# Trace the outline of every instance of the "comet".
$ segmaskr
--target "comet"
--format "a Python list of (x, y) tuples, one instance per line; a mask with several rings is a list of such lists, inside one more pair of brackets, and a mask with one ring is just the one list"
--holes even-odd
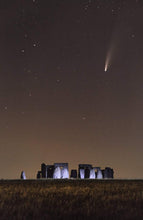
[(108, 70), (111, 58), (110, 54), (108, 52), (105, 62), (105, 66), (104, 71), (107, 72), (107, 70)]
[[(125, 24), (124, 20), (124, 16), (118, 20), (117, 19), (117, 23), (115, 23), (115, 26), (113, 30), (112, 31), (109, 43), (108, 44), (107, 50), (106, 50), (104, 72), (110, 71), (109, 70), (111, 66), (115, 61), (115, 59), (119, 58), (118, 57), (119, 51), (120, 51), (122, 47), (123, 49), (122, 43), (123, 43), (125, 38), (124, 35), (124, 34), (126, 30), (126, 26), (123, 24)], [(115, 64), (114, 65), (115, 67)]]
[(105, 63), (105, 67), (104, 71), (107, 72), (107, 65)]
[(105, 71), (106, 73), (109, 68), (111, 64), (112, 59), (113, 59), (114, 45), (110, 45), (110, 47), (107, 53), (105, 63), (104, 71)]

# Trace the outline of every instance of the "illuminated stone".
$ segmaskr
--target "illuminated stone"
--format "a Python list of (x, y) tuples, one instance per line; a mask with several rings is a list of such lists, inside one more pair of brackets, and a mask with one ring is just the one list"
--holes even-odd
[(95, 179), (96, 178), (95, 174), (95, 170), (93, 169), (90, 170), (90, 174), (89, 178), (91, 179)]
[(97, 179), (103, 179), (103, 177), (102, 172), (100, 168), (98, 168), (97, 173)]
[(21, 179), (26, 179), (26, 176), (24, 171), (22, 171), (21, 174)]
[(61, 177), (61, 171), (60, 167), (56, 167), (53, 174), (53, 178), (56, 179), (60, 179)]
[(84, 169), (80, 169), (80, 179), (84, 179), (85, 175), (85, 173)]
[(68, 179), (69, 177), (69, 172), (67, 168), (65, 167), (64, 166), (61, 170), (61, 178), (64, 179)]

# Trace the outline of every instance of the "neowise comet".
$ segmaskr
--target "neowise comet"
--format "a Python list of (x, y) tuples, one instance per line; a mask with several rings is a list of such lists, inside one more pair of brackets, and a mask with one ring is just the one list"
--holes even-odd
[(106, 72), (108, 69), (110, 63), (111, 57), (111, 55), (108, 51), (105, 62), (105, 66), (104, 71)]
[(107, 58), (105, 62), (105, 67), (104, 71), (106, 72), (107, 71), (109, 62), (108, 57)]
[(110, 66), (111, 64), (112, 57), (113, 53), (113, 45), (111, 45), (108, 51), (105, 62), (105, 66), (104, 71), (106, 72)]
[(109, 47), (106, 55), (105, 64), (104, 71), (107, 72), (107, 71), (113, 62), (114, 59), (116, 58), (120, 48), (122, 47), (120, 46), (122, 41), (122, 39), (125, 39), (122, 37), (123, 27), (119, 25), (118, 25), (116, 29), (113, 31), (109, 45)]

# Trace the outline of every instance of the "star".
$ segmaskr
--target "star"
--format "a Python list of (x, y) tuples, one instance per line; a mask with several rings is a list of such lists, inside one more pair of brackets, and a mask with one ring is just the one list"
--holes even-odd
[(26, 38), (28, 38), (28, 35), (26, 34), (23, 36)]
[(62, 80), (58, 79), (55, 81), (59, 84), (61, 81)]
[(32, 95), (31, 91), (30, 93), (29, 91), (29, 97), (33, 96)]
[(82, 120), (86, 120), (86, 116), (82, 116)]
[(132, 39), (135, 38), (135, 34), (132, 33), (131, 36)]

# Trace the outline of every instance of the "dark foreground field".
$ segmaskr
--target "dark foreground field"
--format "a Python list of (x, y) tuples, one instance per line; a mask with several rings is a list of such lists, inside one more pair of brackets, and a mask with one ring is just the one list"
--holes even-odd
[(35, 219), (33, 220), (42, 219), (57, 219), (55, 220), (62, 219), (112, 219), (143, 219), (143, 180), (105, 180), (101, 181), (97, 180), (31, 180), (0, 180), (0, 220), (7, 219)]

